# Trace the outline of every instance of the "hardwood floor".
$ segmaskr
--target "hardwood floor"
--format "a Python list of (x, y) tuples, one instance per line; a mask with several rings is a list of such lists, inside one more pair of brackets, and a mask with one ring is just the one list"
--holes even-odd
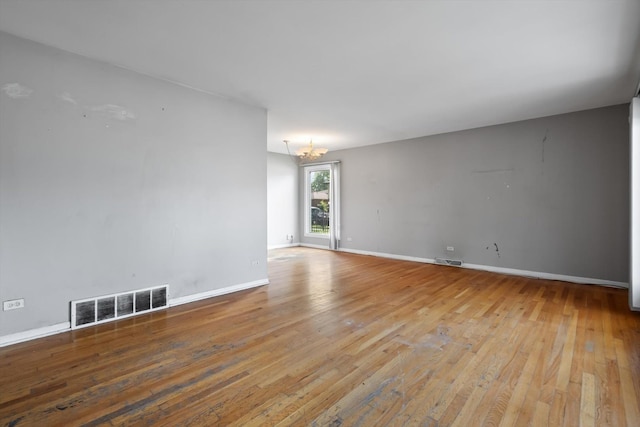
[(269, 267), (270, 285), (73, 332), (69, 332), (0, 349), (0, 423), (11, 426), (128, 425), (291, 425), (336, 426), (340, 425), (503, 426), (640, 426), (640, 313), (629, 312), (625, 290), (532, 279), (454, 268), (302, 248), (270, 251)]

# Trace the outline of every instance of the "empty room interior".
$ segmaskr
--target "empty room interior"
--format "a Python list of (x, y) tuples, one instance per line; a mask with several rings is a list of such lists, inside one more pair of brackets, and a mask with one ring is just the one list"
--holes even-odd
[(0, 0), (0, 337), (0, 424), (10, 426), (80, 425), (523, 426), (640, 426), (640, 2), (636, 0), (552, 1), (394, 1)]

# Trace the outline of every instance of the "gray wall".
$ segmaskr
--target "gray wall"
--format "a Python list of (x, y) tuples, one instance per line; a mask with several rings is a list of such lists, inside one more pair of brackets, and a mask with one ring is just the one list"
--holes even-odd
[(68, 301), (168, 283), (173, 298), (266, 279), (266, 111), (229, 101), (0, 33), (0, 178), (0, 300), (25, 298), (26, 308), (0, 313), (0, 336), (70, 321)]
[[(290, 156), (268, 152), (267, 157), (267, 225), (268, 247), (280, 247), (294, 244), (299, 242), (298, 208), (299, 204), (298, 193), (298, 166)], [(286, 239), (287, 235), (294, 235), (293, 241)]]
[[(624, 282), (628, 282), (629, 252), (629, 214), (628, 105), (622, 105), (587, 111), (329, 153), (326, 160), (342, 160), (342, 248), (424, 258), (447, 255), (474, 264)], [(455, 253), (446, 253), (446, 246), (454, 246)]]

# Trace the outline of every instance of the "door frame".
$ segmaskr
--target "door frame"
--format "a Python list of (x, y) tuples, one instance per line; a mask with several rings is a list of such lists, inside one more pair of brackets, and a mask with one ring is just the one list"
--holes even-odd
[[(304, 217), (301, 223), (303, 227), (302, 235), (306, 238), (328, 239), (329, 249), (336, 250), (339, 248), (340, 236), (340, 161), (332, 161), (303, 164), (301, 166), (303, 171), (302, 180), (304, 188), (303, 196), (302, 209)], [(309, 233), (310, 227), (310, 216), (311, 200), (309, 174), (319, 170), (328, 170), (330, 173), (329, 198), (330, 207), (329, 212), (329, 230), (328, 234), (316, 235)]]

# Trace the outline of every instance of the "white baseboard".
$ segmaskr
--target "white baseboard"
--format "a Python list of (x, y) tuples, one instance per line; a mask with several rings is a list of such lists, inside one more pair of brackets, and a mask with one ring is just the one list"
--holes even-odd
[(272, 245), (267, 247), (268, 250), (285, 248), (292, 247), (296, 247), (300, 246), (300, 243), (290, 243), (288, 244)]
[[(491, 266), (463, 263), (462, 268), (493, 272), (503, 274), (514, 275), (549, 280), (555, 280), (581, 284), (589, 284), (619, 288), (628, 289), (628, 283), (601, 279), (589, 278), (549, 273)], [(426, 263), (435, 264), (435, 259), (423, 258), (400, 255), (341, 248), (339, 250), (343, 252), (394, 259)]]
[(339, 251), (357, 254), (363, 255), (374, 256), (385, 258), (400, 260), (417, 262), (435, 264), (435, 259), (408, 256), (393, 254), (375, 252), (359, 250), (352, 249), (340, 248)]
[(304, 247), (319, 249), (322, 249), (329, 250), (328, 244), (326, 245), (320, 245), (305, 243), (300, 243), (299, 246)]
[(71, 322), (64, 322), (58, 324), (30, 330), (2, 336), (0, 336), (0, 347), (7, 346), (23, 342), (56, 334), (72, 330), (71, 329)]
[(171, 307), (188, 303), (198, 301), (204, 299), (227, 294), (269, 284), (268, 278), (263, 279), (241, 284), (226, 287), (204, 292), (171, 299), (169, 301), (169, 307)]
[[(4, 336), (0, 336), (0, 347), (7, 346), (68, 331), (71, 331), (71, 322), (65, 322), (49, 326), (25, 331)], [(189, 303), (208, 298), (235, 292), (269, 284), (268, 278), (255, 281), (241, 284), (222, 288), (206, 292), (190, 295), (169, 300), (168, 307)]]
[(499, 267), (470, 264), (462, 264), (464, 268), (474, 269), (512, 275), (530, 277), (548, 280), (555, 280), (581, 284), (587, 284), (604, 286), (628, 289), (628, 284), (624, 282), (613, 281), (609, 280), (566, 275), (550, 273), (531, 271)]

